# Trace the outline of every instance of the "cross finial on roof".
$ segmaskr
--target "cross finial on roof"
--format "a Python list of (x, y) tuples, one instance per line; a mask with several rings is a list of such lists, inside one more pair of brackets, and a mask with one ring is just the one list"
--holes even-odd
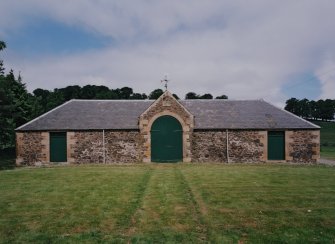
[(169, 75), (165, 74), (164, 77), (163, 81), (162, 79), (161, 82), (165, 82), (165, 85), (164, 86), (166, 91), (168, 87), (168, 81), (169, 83), (168, 76)]

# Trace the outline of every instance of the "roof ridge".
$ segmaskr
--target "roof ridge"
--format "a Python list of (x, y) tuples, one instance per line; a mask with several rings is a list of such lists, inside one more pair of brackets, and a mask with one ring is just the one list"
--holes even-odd
[(120, 101), (124, 102), (137, 101), (135, 102), (144, 101), (156, 101), (152, 99), (72, 99), (70, 100), (77, 101), (86, 101), (105, 102)]
[[(175, 99), (180, 102), (188, 101), (193, 102), (193, 101), (210, 102), (218, 101), (219, 102), (246, 102), (251, 101), (258, 102), (265, 101), (262, 99)], [(140, 102), (147, 102), (151, 101), (153, 102), (157, 100), (158, 99), (70, 99), (73, 101), (90, 101), (95, 102), (99, 101), (100, 102), (111, 102), (115, 101), (124, 102), (135, 102), (133, 101)]]
[(244, 99), (246, 100), (242, 99), (183, 99), (178, 101), (217, 101), (228, 102), (249, 101), (265, 101), (262, 99)]

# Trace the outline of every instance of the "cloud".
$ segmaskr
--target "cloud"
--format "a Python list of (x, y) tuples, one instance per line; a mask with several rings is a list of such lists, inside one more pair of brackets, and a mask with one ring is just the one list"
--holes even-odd
[[(149, 92), (160, 86), (159, 81), (166, 72), (171, 76), (170, 89), (181, 96), (190, 90), (201, 94), (210, 92), (214, 95), (227, 94), (230, 98), (239, 99), (263, 98), (279, 105), (287, 98), (281, 88), (288, 82), (288, 78), (301, 73), (311, 73), (322, 74), (323, 69), (335, 67), (334, 60), (328, 57), (335, 53), (334, 38), (335, 17), (333, 13), (335, 2), (331, 0), (281, 1), (258, 0), (250, 2), (240, 0), (232, 1), (211, 1), (189, 0), (153, 1), (149, 0), (137, 1), (92, 1), (88, 0), (72, 1), (45, 1), (39, 0), (23, 1), (7, 0), (0, 11), (0, 35), (10, 33), (9, 22), (14, 29), (24, 28), (26, 21), (42, 16), (46, 16), (65, 25), (79, 27), (91, 32), (111, 37), (116, 42), (99, 50), (84, 50), (80, 53), (64, 56), (44, 56), (31, 60), (18, 54), (8, 57), (10, 64), (21, 71), (31, 90), (38, 87), (51, 88), (75, 84), (99, 83), (113, 87), (129, 86), (140, 92)], [(331, 92), (333, 78), (319, 77), (322, 84), (322, 97), (334, 96)]]
[(325, 58), (324, 62), (316, 72), (316, 78), (317, 76), (321, 83), (321, 88), (322, 92), (320, 96), (320, 99), (335, 99), (335, 56), (329, 56)]

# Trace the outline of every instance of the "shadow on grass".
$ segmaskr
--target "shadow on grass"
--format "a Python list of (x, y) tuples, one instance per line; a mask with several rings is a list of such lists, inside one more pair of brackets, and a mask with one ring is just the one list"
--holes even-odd
[(4, 170), (13, 169), (15, 168), (15, 148), (8, 148), (6, 149), (0, 150), (0, 170)]

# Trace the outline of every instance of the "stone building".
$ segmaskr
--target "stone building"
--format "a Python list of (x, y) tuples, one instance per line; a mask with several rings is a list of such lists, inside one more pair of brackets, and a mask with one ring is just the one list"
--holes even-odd
[(288, 112), (280, 109), (262, 100), (235, 101), (231, 100), (176, 100), (167, 90), (158, 100), (71, 100), (16, 129), (17, 165), (37, 165), (64, 162), (75, 164), (102, 163), (100, 164), (152, 162), (218, 162), (227, 163), (281, 161), (314, 163), (318, 161), (320, 153), (320, 131), (319, 127)]

